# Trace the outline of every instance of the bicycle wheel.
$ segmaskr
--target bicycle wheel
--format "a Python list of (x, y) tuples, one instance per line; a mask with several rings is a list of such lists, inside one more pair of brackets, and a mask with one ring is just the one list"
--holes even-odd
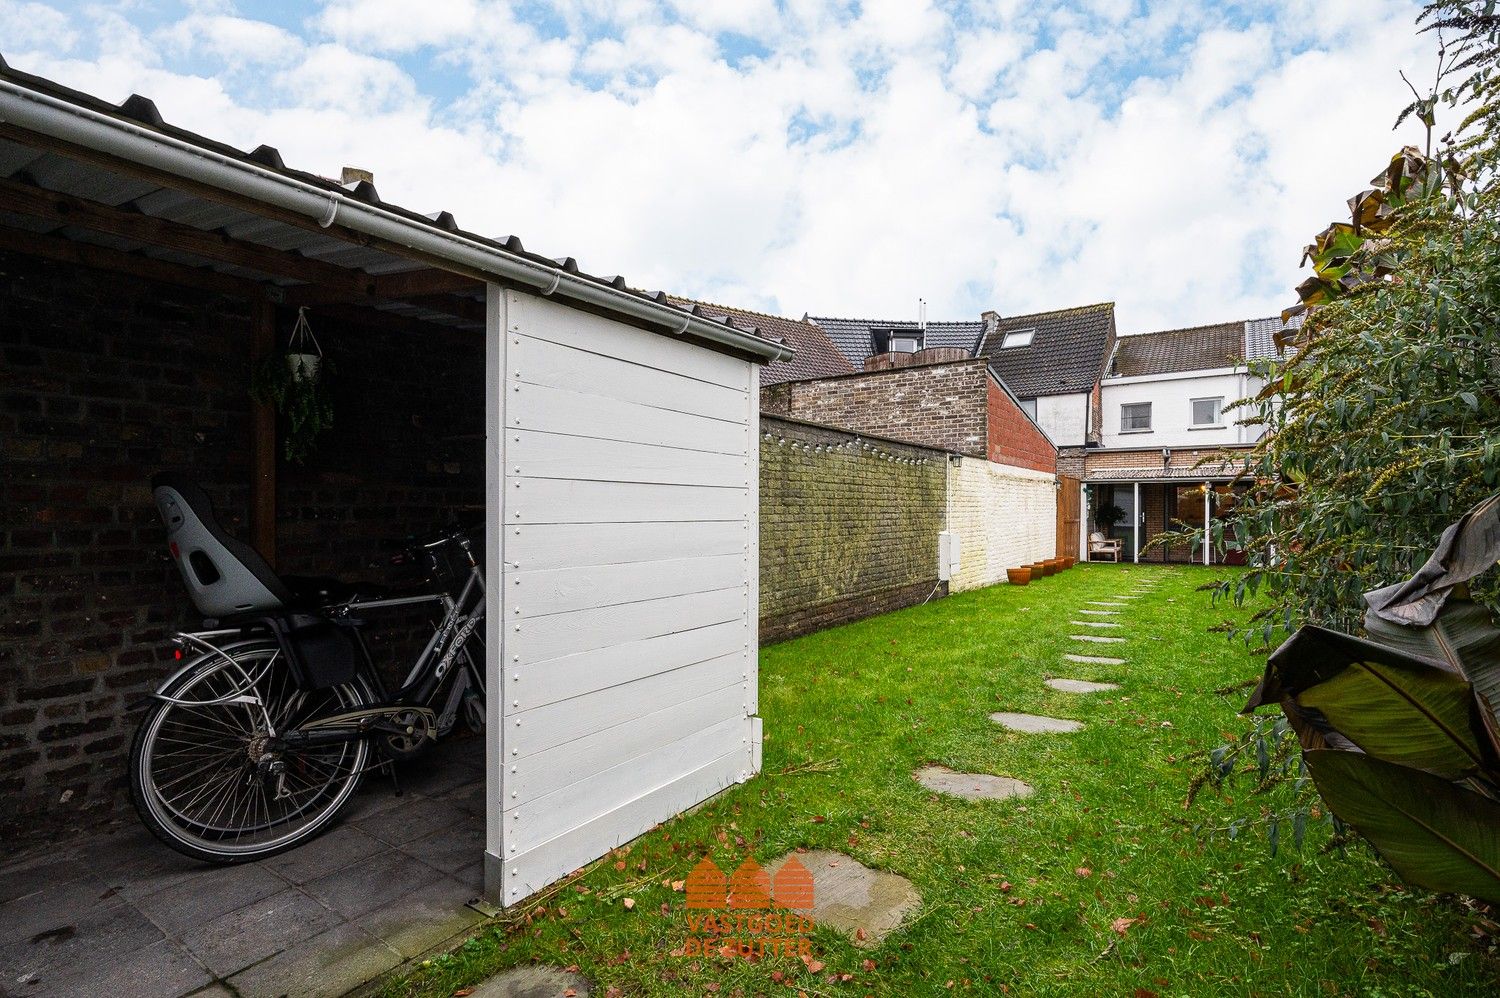
[(224, 649), (231, 660), (210, 652), (188, 667), (163, 693), (172, 699), (154, 705), (137, 729), (131, 752), (131, 796), (142, 821), (170, 847), (196, 858), (224, 864), (260, 859), (293, 847), (321, 832), (353, 794), (362, 777), (370, 747), (366, 740), (290, 749), (268, 741), (268, 724), (277, 734), (323, 716), (368, 705), (374, 699), (362, 681), (319, 691), (299, 691), (275, 642), (254, 642)]

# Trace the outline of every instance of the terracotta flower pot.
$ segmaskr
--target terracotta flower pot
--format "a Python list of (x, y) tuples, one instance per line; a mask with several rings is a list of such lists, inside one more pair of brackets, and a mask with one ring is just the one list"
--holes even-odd
[(1030, 566), (1032, 570), (1033, 577), (1046, 576), (1054, 574), (1052, 567), (1045, 561), (1038, 561)]
[(1077, 564), (1078, 560), (1076, 557), (1068, 556), (1064, 558), (1065, 568), (1069, 568), (1073, 567)]
[(1007, 576), (1009, 584), (1018, 585), (1024, 585), (1028, 584), (1032, 576), (1032, 571), (1030, 567), (1020, 567), (1007, 569)]
[(1066, 570), (1066, 558), (1056, 557), (1051, 559), (1047, 559), (1048, 564), (1052, 566), (1054, 574)]

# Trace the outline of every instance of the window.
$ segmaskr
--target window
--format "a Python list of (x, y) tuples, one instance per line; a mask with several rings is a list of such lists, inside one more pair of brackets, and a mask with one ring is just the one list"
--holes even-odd
[(922, 348), (922, 332), (910, 329), (871, 329), (871, 342), (872, 352), (878, 354), (893, 352), (913, 353)]
[(1036, 420), (1037, 406), (1037, 400), (1033, 398), (1021, 400), (1020, 404), (1022, 409), (1032, 420)]
[(913, 353), (918, 350), (918, 339), (911, 337), (897, 336), (890, 339), (890, 352)]
[(1030, 346), (1036, 329), (1030, 329), (1016, 330), (1006, 333), (1001, 344), (1002, 349)]
[(1121, 409), (1121, 432), (1142, 432), (1151, 430), (1152, 403), (1148, 402), (1122, 404)]
[(1191, 426), (1196, 427), (1214, 427), (1222, 425), (1222, 413), (1223, 397), (1192, 399), (1192, 419)]

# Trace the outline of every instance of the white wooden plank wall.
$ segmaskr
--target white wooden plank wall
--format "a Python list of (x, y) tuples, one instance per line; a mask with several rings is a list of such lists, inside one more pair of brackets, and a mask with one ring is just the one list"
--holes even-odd
[(501, 756), (498, 900), (511, 905), (698, 801), (754, 774), (760, 762), (756, 691), (757, 454), (758, 378), (753, 364), (540, 298), (508, 291), (504, 293), (503, 409), (502, 541), (500, 731), (491, 734)]

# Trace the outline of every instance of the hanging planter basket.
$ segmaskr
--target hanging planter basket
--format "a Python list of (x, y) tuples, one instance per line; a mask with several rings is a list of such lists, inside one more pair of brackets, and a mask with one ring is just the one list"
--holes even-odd
[(281, 419), (283, 434), (283, 453), (288, 462), (302, 463), (312, 453), (317, 437), (333, 425), (333, 410), (327, 380), (330, 367), (308, 321), (305, 308), (300, 308), (285, 351), (265, 358), (252, 375), (251, 396), (256, 402), (274, 407)]

